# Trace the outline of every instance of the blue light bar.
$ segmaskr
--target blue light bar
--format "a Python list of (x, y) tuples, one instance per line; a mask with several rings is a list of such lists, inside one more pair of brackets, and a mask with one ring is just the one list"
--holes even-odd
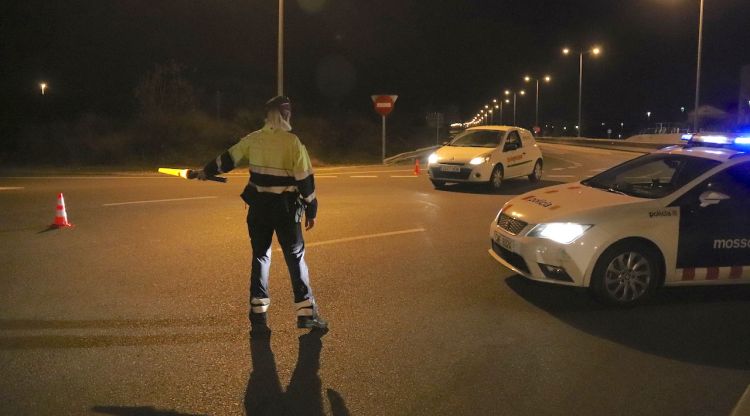
[(744, 136), (742, 137), (738, 137), (734, 139), (735, 144), (742, 145), (750, 145), (750, 136)]
[(716, 144), (732, 144), (732, 141), (728, 137), (721, 135), (701, 135), (693, 139), (700, 142)]
[(687, 141), (691, 139), (693, 135), (694, 134), (685, 134), (681, 135), (681, 140), (683, 141)]

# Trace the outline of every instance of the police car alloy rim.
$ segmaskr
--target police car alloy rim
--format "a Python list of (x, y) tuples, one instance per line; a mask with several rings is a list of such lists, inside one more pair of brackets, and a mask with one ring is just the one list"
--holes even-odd
[(652, 274), (651, 266), (648, 259), (640, 253), (632, 252), (624, 252), (613, 258), (607, 266), (604, 279), (604, 286), (607, 293), (612, 299), (621, 302), (629, 302), (641, 298), (648, 290), (651, 282)]

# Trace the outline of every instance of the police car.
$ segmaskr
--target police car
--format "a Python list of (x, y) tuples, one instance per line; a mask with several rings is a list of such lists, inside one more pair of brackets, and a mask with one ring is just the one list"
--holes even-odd
[(510, 126), (481, 126), (470, 128), (458, 135), (450, 142), (428, 157), (428, 175), (435, 188), (440, 189), (448, 182), (486, 182), (491, 189), (499, 189), (505, 179), (526, 176), (532, 181), (538, 181), (542, 175), (543, 161), (541, 152), (531, 132), (521, 128)]
[(628, 161), (580, 182), (541, 188), (512, 199), (503, 206), (490, 226), (491, 254), (498, 262), (529, 279), (564, 285), (587, 287), (599, 299), (609, 304), (628, 305), (640, 302), (660, 286), (675, 286), (750, 283), (750, 140), (750, 136), (694, 135), (683, 145), (669, 147)]

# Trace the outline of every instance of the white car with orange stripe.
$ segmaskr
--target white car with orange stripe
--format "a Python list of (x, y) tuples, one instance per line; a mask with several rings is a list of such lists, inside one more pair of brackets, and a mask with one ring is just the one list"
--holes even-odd
[(492, 191), (500, 188), (505, 179), (527, 176), (531, 181), (537, 181), (542, 177), (543, 161), (542, 154), (531, 132), (522, 128), (510, 126), (480, 126), (469, 128), (428, 157), (428, 174), (435, 188), (440, 189), (448, 182), (486, 182)]
[(589, 287), (597, 298), (611, 304), (626, 305), (639, 302), (660, 286), (750, 283), (750, 154), (744, 153), (742, 142), (750, 152), (750, 137), (739, 137), (736, 141), (722, 136), (697, 136), (684, 146), (675, 146), (633, 159), (580, 182), (543, 188), (519, 196), (507, 202), (490, 225), (491, 255), (503, 265), (530, 279), (565, 285)]

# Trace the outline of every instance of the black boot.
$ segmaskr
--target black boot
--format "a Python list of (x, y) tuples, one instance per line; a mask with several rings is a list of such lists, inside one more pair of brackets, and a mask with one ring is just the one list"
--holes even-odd
[(317, 306), (314, 300), (310, 298), (300, 302), (295, 303), (297, 311), (297, 328), (323, 329), (327, 329), (328, 323), (319, 315)]
[(297, 328), (323, 329), (327, 329), (329, 324), (316, 313), (311, 316), (297, 316)]

